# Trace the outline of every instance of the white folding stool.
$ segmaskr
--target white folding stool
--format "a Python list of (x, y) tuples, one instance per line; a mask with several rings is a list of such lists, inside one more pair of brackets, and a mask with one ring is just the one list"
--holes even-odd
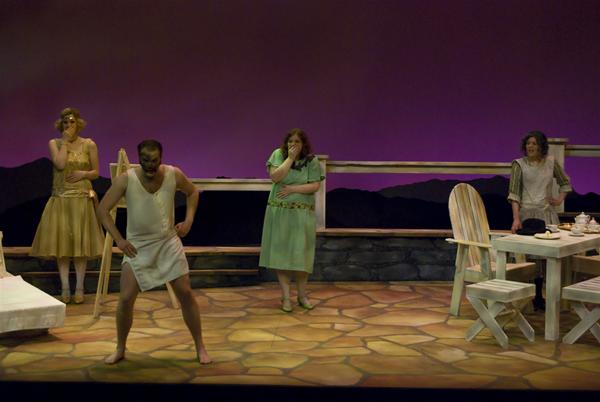
[[(508, 338), (502, 328), (507, 323), (512, 320), (516, 321), (517, 325), (525, 336), (530, 342), (534, 342), (534, 330), (521, 313), (521, 308), (526, 303), (517, 303), (520, 301), (524, 301), (534, 297), (535, 293), (535, 285), (532, 284), (496, 279), (486, 281), (466, 286), (466, 296), (477, 312), (480, 318), (468, 329), (465, 339), (470, 341), (487, 326), (500, 345), (504, 348), (508, 348)], [(506, 311), (511, 313), (506, 320), (506, 317), (502, 325), (495, 319), (499, 314)], [(490, 301), (488, 308), (482, 300)]]
[[(563, 337), (563, 343), (571, 344), (577, 341), (588, 329), (600, 343), (600, 326), (597, 321), (600, 320), (600, 277), (597, 277), (565, 287), (562, 291), (562, 299), (571, 300), (574, 310), (582, 320)], [(590, 311), (583, 303), (588, 303), (597, 305)]]

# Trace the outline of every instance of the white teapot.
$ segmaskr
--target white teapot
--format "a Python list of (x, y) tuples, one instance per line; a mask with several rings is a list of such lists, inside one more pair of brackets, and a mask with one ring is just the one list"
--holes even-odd
[(575, 223), (581, 225), (587, 225), (590, 220), (590, 216), (585, 214), (583, 212), (575, 217)]
[(600, 224), (592, 217), (588, 224), (588, 229), (592, 232), (600, 232)]

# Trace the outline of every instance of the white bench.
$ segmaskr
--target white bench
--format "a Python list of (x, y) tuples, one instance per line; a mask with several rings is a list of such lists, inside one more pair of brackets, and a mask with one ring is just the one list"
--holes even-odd
[[(525, 303), (518, 303), (533, 298), (535, 294), (535, 285), (532, 284), (496, 279), (486, 281), (466, 286), (466, 296), (477, 312), (480, 318), (468, 329), (465, 339), (470, 341), (487, 326), (493, 335), (502, 347), (506, 349), (508, 346), (508, 338), (502, 328), (507, 323), (512, 320), (516, 322), (521, 331), (530, 342), (534, 342), (534, 330), (521, 313), (521, 309)], [(502, 312), (507, 312), (511, 314), (505, 315), (502, 323), (496, 322), (496, 317)], [(489, 300), (489, 307), (487, 307), (482, 300)]]
[[(597, 323), (600, 318), (600, 276), (565, 287), (562, 291), (562, 298), (568, 300), (572, 300), (572, 305), (575, 311), (582, 320), (563, 337), (563, 343), (572, 344), (576, 341), (589, 329), (596, 339), (600, 342), (600, 325)], [(583, 303), (588, 303), (597, 305), (593, 310), (589, 311)]]

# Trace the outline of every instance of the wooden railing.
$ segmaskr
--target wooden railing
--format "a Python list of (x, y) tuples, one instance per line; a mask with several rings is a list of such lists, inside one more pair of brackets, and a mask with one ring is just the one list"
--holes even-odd
[[(326, 176), (330, 173), (377, 173), (404, 174), (408, 173), (425, 174), (440, 174), (509, 175), (511, 168), (511, 162), (465, 162), (397, 161), (330, 161), (328, 155), (318, 155), (322, 170)], [(215, 179), (194, 178), (190, 179), (200, 191), (270, 191), (272, 183), (270, 179)], [(568, 138), (549, 138), (549, 154), (554, 156), (559, 163), (564, 166), (565, 157), (591, 157), (600, 158), (600, 145), (568, 145)], [(326, 177), (316, 195), (315, 210), (318, 230), (325, 229), (326, 199)], [(111, 169), (115, 168), (117, 164), (111, 164)]]
[(584, 157), (600, 157), (600, 145), (565, 145), (565, 156)]
[(421, 173), (454, 174), (492, 174), (501, 175), (510, 173), (511, 163), (477, 162), (389, 162), (379, 161), (375, 162), (369, 161), (327, 161), (327, 173)]

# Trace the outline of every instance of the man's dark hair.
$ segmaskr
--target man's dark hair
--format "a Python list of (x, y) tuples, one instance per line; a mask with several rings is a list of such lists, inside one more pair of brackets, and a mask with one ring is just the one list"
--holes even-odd
[(152, 139), (147, 139), (138, 144), (137, 148), (138, 152), (138, 155), (141, 154), (142, 149), (157, 150), (155, 149), (159, 150), (160, 155), (162, 158), (162, 146), (160, 142), (156, 140)]

